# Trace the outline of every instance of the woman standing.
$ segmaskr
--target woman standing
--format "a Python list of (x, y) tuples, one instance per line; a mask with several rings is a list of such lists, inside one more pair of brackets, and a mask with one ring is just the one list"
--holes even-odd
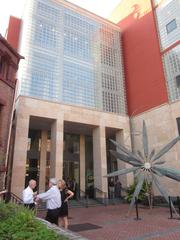
[(60, 208), (59, 214), (58, 225), (64, 227), (66, 230), (68, 227), (68, 200), (74, 196), (74, 193), (67, 188), (66, 185), (65, 181), (63, 180), (59, 180), (58, 184), (59, 190), (60, 188), (61, 196), (62, 204)]

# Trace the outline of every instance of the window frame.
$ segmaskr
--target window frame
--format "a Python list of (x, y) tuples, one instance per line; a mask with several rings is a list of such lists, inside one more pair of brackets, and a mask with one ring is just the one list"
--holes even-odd
[(180, 74), (175, 77), (176, 81), (176, 85), (179, 90), (180, 88)]
[(177, 129), (180, 136), (180, 117), (179, 117), (177, 118), (176, 119), (177, 125)]
[[(175, 17), (174, 19), (167, 23), (166, 26), (166, 30), (167, 34), (169, 34), (176, 29), (177, 29), (177, 23)], [(175, 25), (172, 24), (175, 23)]]
[(7, 57), (3, 55), (0, 55), (0, 77), (4, 79), (7, 79), (8, 78), (9, 68), (9, 62)]

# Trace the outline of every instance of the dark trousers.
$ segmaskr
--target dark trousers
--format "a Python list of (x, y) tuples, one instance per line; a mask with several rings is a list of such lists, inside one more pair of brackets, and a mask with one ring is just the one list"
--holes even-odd
[(59, 208), (55, 208), (57, 209), (49, 209), (47, 210), (47, 214), (45, 219), (51, 223), (53, 223), (57, 225), (58, 225), (58, 222), (59, 210), (60, 212)]
[(29, 210), (34, 210), (35, 208), (35, 204), (33, 203), (29, 204), (24, 204), (25, 207), (31, 209)]

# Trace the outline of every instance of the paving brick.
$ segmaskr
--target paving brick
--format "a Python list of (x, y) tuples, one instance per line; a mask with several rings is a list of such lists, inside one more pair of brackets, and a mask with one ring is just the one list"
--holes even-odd
[[(128, 209), (128, 205), (124, 204), (119, 205), (109, 206), (106, 207), (102, 206), (87, 208), (73, 208), (69, 210), (71, 219), (69, 219), (71, 225), (78, 224), (89, 223), (102, 227), (97, 229), (79, 231), (78, 233), (82, 236), (87, 238), (91, 240), (151, 240), (180, 240), (180, 220), (175, 219), (169, 220), (169, 213), (168, 208), (156, 207), (151, 210), (147, 208), (139, 208), (139, 216), (143, 219), (139, 221), (135, 220), (135, 210), (133, 210), (130, 216), (126, 216)], [(43, 216), (43, 213), (40, 214)]]

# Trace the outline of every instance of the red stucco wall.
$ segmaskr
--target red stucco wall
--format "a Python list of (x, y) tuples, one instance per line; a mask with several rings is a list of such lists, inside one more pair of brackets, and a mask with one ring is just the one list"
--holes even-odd
[(13, 16), (10, 16), (8, 29), (7, 40), (11, 45), (14, 49), (18, 50), (19, 42), (19, 38), (21, 26), (21, 19), (17, 18)]
[(113, 14), (117, 14), (115, 15), (117, 21), (118, 14), (122, 11), (123, 15), (120, 14), (122, 19), (117, 23), (121, 28), (122, 34), (123, 52), (125, 71), (125, 76), (127, 97), (128, 107), (128, 112), (130, 116), (135, 115), (162, 104), (168, 101), (167, 93), (160, 50), (154, 17), (150, 0), (143, 1), (141, 0), (123, 0), (120, 5)]

